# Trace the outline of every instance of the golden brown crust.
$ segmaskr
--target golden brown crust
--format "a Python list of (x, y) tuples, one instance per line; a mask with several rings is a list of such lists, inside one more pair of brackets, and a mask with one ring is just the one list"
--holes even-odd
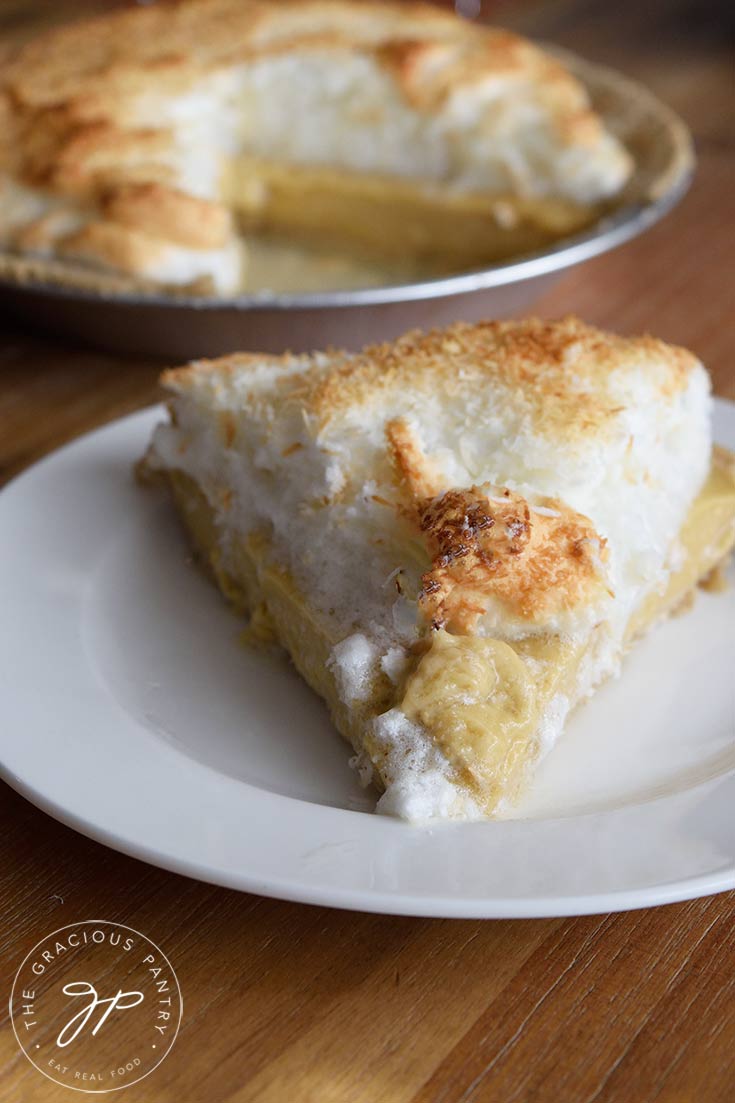
[(23, 162), (19, 174), (26, 182), (72, 196), (94, 198), (103, 190), (141, 178), (148, 182), (164, 182), (171, 177), (171, 170), (160, 160), (171, 148), (171, 136), (163, 129), (123, 129), (108, 121), (93, 122), (79, 126), (70, 124), (64, 113), (54, 111), (33, 120), (27, 128)]
[(4, 68), (1, 90), (26, 124), (65, 134), (67, 147), (72, 150), (75, 136), (100, 126), (130, 129), (126, 115), (130, 98), (147, 92), (173, 94), (188, 87), (203, 74), (247, 60), (298, 50), (358, 49), (371, 54), (393, 77), (407, 101), (424, 110), (431, 110), (459, 90), (501, 76), (520, 74), (538, 85), (563, 137), (569, 141), (595, 137), (600, 128), (582, 85), (559, 64), (529, 42), (507, 31), (473, 24), (425, 4), (356, 3), (351, 0), (313, 0), (309, 4), (289, 0), (193, 0), (107, 15), (50, 31), (21, 48)]
[(431, 625), (462, 634), (472, 634), (477, 621), (487, 610), (488, 600), (498, 600), (512, 616), (536, 623), (569, 611), (601, 589), (601, 569), (607, 558), (606, 543), (597, 533), (591, 521), (555, 499), (542, 499), (535, 508), (512, 490), (485, 485), (448, 491), (439, 497), (420, 500), (415, 508), (418, 525), (432, 552), (432, 569), (423, 575), (419, 604)]
[(479, 84), (490, 79), (531, 76), (544, 88), (544, 99), (552, 111), (560, 137), (568, 143), (592, 144), (600, 138), (601, 122), (591, 109), (584, 88), (557, 61), (541, 52), (529, 42), (511, 32), (497, 28), (483, 28), (481, 34), (475, 25), (473, 33), (447, 39), (395, 39), (382, 44), (377, 53), (379, 60), (393, 75), (407, 100), (421, 110), (433, 111), (457, 90)]
[[(230, 373), (237, 373), (238, 401), (247, 401), (253, 416), (277, 420), (281, 408), (293, 407), (305, 415), (315, 436), (345, 440), (356, 415), (384, 428), (387, 452), (395, 470), (400, 491), (393, 505), (406, 515), (428, 546), (432, 568), (424, 574), (420, 605), (429, 621), (461, 633), (474, 631), (478, 619), (496, 602), (528, 625), (549, 623), (580, 607), (592, 608), (609, 600), (606, 544), (590, 520), (554, 497), (525, 497), (507, 488), (453, 482), (445, 473), (441, 453), (430, 455), (415, 429), (411, 414), (397, 417), (395, 411), (417, 405), (417, 422), (430, 434), (435, 401), (453, 408), (461, 426), (464, 411), (481, 397), (506, 425), (521, 424), (535, 439), (548, 438), (543, 451), (552, 463), (557, 442), (604, 440), (607, 429), (619, 434), (620, 397), (645, 380), (644, 394), (670, 396), (689, 386), (691, 371), (702, 370), (692, 354), (649, 337), (621, 338), (568, 318), (554, 323), (537, 319), (455, 325), (439, 332), (409, 334), (393, 343), (372, 347), (357, 355), (333, 353), (330, 358), (264, 358), (244, 354), (167, 373), (164, 383), (183, 392), (210, 379), (226, 388)], [(292, 370), (274, 372), (262, 397), (256, 391), (246, 399), (248, 366), (263, 368), (265, 362)]]
[[(242, 353), (171, 370), (161, 379), (165, 386), (184, 391), (209, 374), (225, 376), (265, 364), (302, 368), (278, 376), (268, 405), (299, 406), (321, 431), (353, 410), (368, 410), (394, 397), (442, 395), (445, 402), (465, 403), (494, 385), (501, 387), (508, 402), (527, 416), (534, 431), (550, 439), (582, 439), (605, 433), (621, 409), (609, 392), (614, 374), (638, 373), (641, 365), (649, 363), (648, 377), (655, 380), (662, 398), (684, 391), (700, 362), (690, 351), (649, 336), (623, 337), (589, 326), (573, 315), (553, 322), (536, 318), (456, 324), (440, 330), (412, 331), (393, 342), (367, 347), (357, 355), (333, 349), (329, 357), (275, 357)], [(410, 485), (412, 469), (417, 480), (432, 480), (432, 458), (419, 454), (422, 448), (404, 417), (387, 421), (386, 428), (391, 459)], [(435, 491), (446, 489), (430, 482)], [(418, 482), (415, 497), (421, 493)]]
[[(217, 180), (194, 190), (209, 201), (206, 209), (183, 202), (188, 179), (177, 164), (178, 136), (187, 128), (164, 106), (191, 92), (200, 79), (264, 57), (314, 51), (338, 54), (359, 51), (392, 76), (396, 92), (418, 111), (431, 114), (465, 91), (472, 97), (483, 82), (521, 77), (537, 94), (559, 147), (599, 143), (602, 128), (581, 82), (530, 43), (506, 31), (475, 25), (428, 5), (328, 0), (182, 0), (113, 14), (51, 31), (19, 49), (4, 67), (0, 83), (0, 120), (5, 117), (0, 161), (13, 178), (28, 187), (47, 190), (103, 211), (104, 220), (194, 249), (220, 248), (229, 226), (228, 203)], [(569, 228), (556, 231), (557, 206), (578, 227), (597, 215), (598, 203), (594, 197), (575, 200), (549, 196), (548, 222), (537, 228), (535, 215), (512, 236), (508, 225), (495, 246), (502, 254), (542, 245)], [(510, 210), (511, 223), (525, 220), (506, 199), (487, 211), (492, 225)], [(109, 257), (86, 250), (87, 259), (109, 265)], [(152, 189), (131, 200), (130, 187)], [(131, 257), (141, 246), (132, 242), (127, 250)], [(528, 198), (519, 184), (519, 198)]]
[(400, 482), (408, 488), (412, 506), (417, 498), (429, 497), (439, 493), (442, 486), (441, 476), (436, 467), (425, 453), (405, 418), (395, 418), (388, 422), (385, 430), (391, 456), (397, 471)]
[[(485, 69), (513, 64), (521, 43), (527, 51), (523, 64), (536, 65), (539, 52), (510, 32), (483, 29), (424, 3), (355, 3), (348, 0), (316, 0), (307, 4), (294, 0), (191, 0), (178, 3), (160, 3), (149, 8), (114, 13), (50, 31), (23, 47), (6, 68), (6, 80), (17, 102), (26, 107), (46, 107), (66, 102), (80, 119), (101, 114), (113, 96), (139, 87), (151, 75), (157, 84), (180, 85), (198, 74), (245, 59), (277, 53), (285, 49), (338, 46), (371, 46), (400, 72), (407, 74), (416, 60), (415, 48), (426, 49), (427, 44), (486, 43), (494, 56), (486, 59)], [(412, 43), (407, 62), (401, 43)], [(393, 45), (398, 49), (394, 58), (390, 52)]]
[(258, 353), (239, 352), (215, 359), (201, 359), (180, 367), (164, 369), (160, 377), (160, 383), (165, 387), (175, 391), (184, 391), (200, 378), (221, 375), (226, 378), (249, 367), (254, 370), (264, 365), (269, 365), (275, 368), (280, 366), (310, 361), (308, 357), (296, 359), (290, 352), (280, 356)]
[(188, 247), (200, 249), (214, 249), (223, 246), (229, 239), (232, 231), (231, 216), (222, 206), (187, 194), (179, 190), (154, 183), (133, 183), (118, 188), (103, 201), (103, 209), (107, 218), (114, 222)]
[[(295, 400), (324, 425), (350, 408), (367, 407), (387, 394), (441, 393), (447, 401), (482, 390), (495, 381), (515, 394), (539, 430), (554, 434), (585, 436), (601, 431), (620, 409), (609, 393), (610, 374), (631, 368), (651, 358), (661, 363), (660, 386), (662, 396), (682, 391), (698, 362), (692, 353), (649, 336), (627, 338), (601, 331), (571, 316), (558, 322), (532, 318), (518, 321), (459, 323), (442, 330), (409, 333), (392, 343), (368, 347), (360, 355), (333, 360), (328, 373), (314, 366), (298, 376), (285, 377), (280, 384), (284, 401)], [(226, 360), (213, 362), (214, 371), (227, 364)]]
[(67, 120), (80, 125), (124, 114), (124, 97), (150, 88), (176, 91), (206, 72), (244, 60), (294, 50), (359, 48), (370, 52), (394, 77), (408, 102), (429, 109), (458, 90), (501, 75), (521, 74), (539, 83), (561, 129), (571, 141), (589, 131), (591, 115), (583, 87), (560, 64), (522, 38), (508, 31), (474, 24), (422, 3), (352, 2), (348, 0), (267, 0), (192, 0), (107, 15), (49, 31), (21, 49), (5, 68), (4, 83), (20, 110), (64, 110)]
[(165, 243), (157, 241), (144, 234), (129, 230), (113, 222), (98, 221), (90, 223), (73, 233), (61, 238), (57, 245), (60, 255), (93, 262), (118, 271), (131, 274), (144, 271), (152, 256), (165, 247)]

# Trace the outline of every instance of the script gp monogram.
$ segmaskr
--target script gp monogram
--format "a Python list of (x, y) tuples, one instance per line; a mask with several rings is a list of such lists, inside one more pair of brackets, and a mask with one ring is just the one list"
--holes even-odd
[[(123, 1011), (139, 1005), (144, 999), (144, 993), (139, 991), (124, 992), (120, 990), (112, 997), (101, 998), (93, 984), (86, 981), (68, 982), (62, 990), (65, 995), (72, 998), (90, 996), (89, 1002), (84, 1006), (67, 1022), (58, 1035), (56, 1042), (59, 1047), (66, 1047), (77, 1038), (84, 1029), (96, 1009), (101, 1006), (106, 1005), (105, 1009), (91, 1032), (95, 1036), (114, 1010)], [(131, 1002), (123, 1002), (134, 997)], [(70, 1029), (77, 1023), (75, 1030)]]
[(113, 920), (80, 920), (49, 933), (31, 948), (17, 969), (11, 990), (9, 1005), (12, 1026), (20, 1049), (39, 1074), (68, 1089), (88, 1094), (114, 1092), (138, 1083), (157, 1069), (173, 1047), (181, 1023), (183, 1000), (175, 971), (164, 951), (143, 933)]

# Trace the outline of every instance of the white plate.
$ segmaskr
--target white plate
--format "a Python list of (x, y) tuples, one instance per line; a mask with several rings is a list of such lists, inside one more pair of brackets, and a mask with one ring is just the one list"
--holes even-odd
[[(93, 838), (149, 862), (222, 885), (293, 900), (390, 913), (466, 917), (513, 917), (589, 913), (663, 903), (735, 888), (735, 591), (699, 596), (693, 611), (658, 628), (626, 661), (623, 679), (607, 685), (575, 716), (513, 821), (416, 827), (371, 812), (372, 802), (347, 765), (349, 750), (330, 726), (325, 708), (287, 665), (238, 645), (240, 624), (191, 561), (170, 505), (158, 492), (137, 487), (130, 471), (161, 411), (153, 410), (127, 418), (71, 444), (14, 481), (0, 496), (0, 752), (5, 780), (45, 811)], [(717, 402), (716, 437), (735, 447), (735, 404)]]

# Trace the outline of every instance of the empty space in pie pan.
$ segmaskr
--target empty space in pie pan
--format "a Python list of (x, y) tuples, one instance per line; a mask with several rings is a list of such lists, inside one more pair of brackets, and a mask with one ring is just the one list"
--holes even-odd
[(443, 277), (376, 287), (292, 294), (254, 293), (225, 298), (151, 292), (124, 278), (59, 262), (0, 255), (0, 302), (7, 311), (38, 326), (103, 348), (181, 360), (246, 348), (269, 352), (301, 351), (327, 345), (356, 348), (373, 341), (390, 339), (409, 328), (434, 326), (460, 319), (470, 321), (522, 312), (534, 302), (562, 270), (604, 252), (638, 235), (662, 217), (683, 195), (691, 178), (694, 162), (690, 135), (682, 121), (642, 86), (610, 70), (555, 50), (569, 69), (586, 85), (597, 113), (634, 156), (635, 172), (615, 208), (581, 233), (562, 239), (543, 251), (484, 268)]

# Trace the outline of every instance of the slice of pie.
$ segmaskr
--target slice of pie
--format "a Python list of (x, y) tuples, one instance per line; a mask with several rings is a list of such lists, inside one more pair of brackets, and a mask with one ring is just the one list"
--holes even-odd
[(282, 644), (307, 682), (327, 701), (339, 731), (352, 743), (356, 769), (383, 792), (377, 807), (410, 818), (492, 816), (507, 807), (560, 734), (568, 712), (617, 669), (632, 639), (677, 607), (726, 558), (735, 540), (735, 470), (732, 456), (711, 446), (709, 376), (693, 354), (649, 337), (621, 338), (568, 319), (551, 323), (535, 320), (463, 324), (349, 354), (272, 357), (243, 354), (164, 373), (171, 419), (157, 428), (142, 471), (167, 481), (196, 546), (228, 599), (251, 618), (253, 635), (266, 634)]
[(360, 257), (412, 258), (447, 271), (534, 249), (592, 222), (631, 177), (632, 159), (592, 108), (585, 86), (551, 56), (510, 32), (478, 26), (430, 6), (333, 0), (184, 0), (176, 5), (161, 3), (53, 30), (21, 49), (0, 75), (0, 242), (25, 256), (67, 260), (161, 284), (229, 292), (240, 287), (248, 257), (242, 235), (274, 234), (319, 245), (348, 247)]

